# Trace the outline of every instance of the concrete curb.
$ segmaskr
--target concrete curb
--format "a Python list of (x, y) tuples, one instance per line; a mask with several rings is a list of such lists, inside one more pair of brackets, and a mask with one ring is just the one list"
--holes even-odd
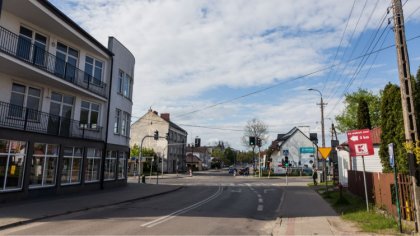
[(180, 186), (176, 188), (171, 190), (170, 190), (158, 193), (140, 197), (125, 200), (106, 204), (97, 205), (80, 209), (68, 211), (62, 213), (52, 214), (44, 216), (31, 219), (23, 220), (16, 222), (8, 224), (2, 225), (0, 227), (0, 231), (3, 230), (27, 224), (46, 219), (61, 216), (85, 211), (93, 209), (103, 208), (104, 207), (117, 205), (121, 204), (140, 200), (158, 196), (166, 194), (177, 191), (183, 188), (185, 186)]

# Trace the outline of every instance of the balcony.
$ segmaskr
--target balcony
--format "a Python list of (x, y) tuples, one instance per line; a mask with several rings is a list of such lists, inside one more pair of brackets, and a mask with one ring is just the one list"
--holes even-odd
[(17, 59), (55, 76), (65, 81), (73, 84), (79, 87), (106, 98), (106, 84), (87, 73), (59, 58), (43, 49), (41, 46), (34, 44), (29, 40), (14, 33), (0, 26), (0, 51), (9, 55)]
[(0, 127), (2, 127), (19, 130), (37, 133), (46, 134), (71, 138), (79, 138), (103, 141), (104, 137), (102, 127), (95, 124), (90, 124), (62, 117), (15, 105), (7, 103), (0, 102)]

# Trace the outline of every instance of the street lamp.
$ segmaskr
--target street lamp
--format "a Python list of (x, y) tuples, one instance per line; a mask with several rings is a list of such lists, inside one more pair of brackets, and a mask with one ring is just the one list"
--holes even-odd
[[(321, 108), (321, 121), (322, 143), (322, 147), (325, 147), (325, 136), (324, 119), (324, 105), (326, 105), (327, 104), (323, 102), (323, 97), (322, 92), (316, 89), (310, 88), (307, 90), (311, 91), (315, 91), (319, 93), (321, 100), (320, 104), (318, 104)], [(326, 161), (327, 160), (323, 159), (323, 166), (324, 178), (326, 182), (327, 180), (326, 167)]]

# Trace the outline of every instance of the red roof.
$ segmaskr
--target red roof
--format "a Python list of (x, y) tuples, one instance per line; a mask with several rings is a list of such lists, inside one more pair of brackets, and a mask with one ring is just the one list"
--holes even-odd
[(382, 131), (380, 127), (376, 127), (371, 130), (371, 136), (373, 145), (374, 144), (380, 144), (381, 142), (381, 135)]

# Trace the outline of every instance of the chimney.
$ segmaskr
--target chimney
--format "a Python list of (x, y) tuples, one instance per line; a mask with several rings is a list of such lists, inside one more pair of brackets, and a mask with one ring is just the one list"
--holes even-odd
[(168, 113), (161, 113), (161, 118), (167, 121), (168, 123), (170, 120), (170, 114)]

